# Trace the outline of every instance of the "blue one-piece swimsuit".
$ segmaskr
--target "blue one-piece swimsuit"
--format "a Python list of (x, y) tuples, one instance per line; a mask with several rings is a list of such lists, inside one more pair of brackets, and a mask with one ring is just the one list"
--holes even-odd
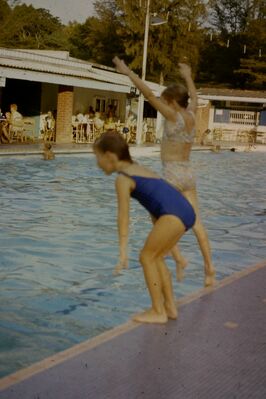
[(194, 210), (188, 200), (178, 191), (171, 185), (161, 178), (155, 178), (132, 175), (129, 175), (123, 172), (119, 172), (135, 181), (136, 187), (131, 193), (131, 197), (137, 199), (142, 206), (152, 215), (157, 219), (164, 215), (173, 215), (179, 218), (183, 223), (186, 229), (187, 230), (193, 226), (196, 218)]

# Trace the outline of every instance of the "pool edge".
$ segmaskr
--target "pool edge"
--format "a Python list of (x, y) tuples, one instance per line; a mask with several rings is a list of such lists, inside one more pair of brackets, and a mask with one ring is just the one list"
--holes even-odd
[[(0, 391), (4, 390), (15, 384), (27, 379), (34, 375), (39, 373), (76, 356), (85, 351), (90, 350), (112, 339), (137, 328), (142, 325), (131, 321), (125, 323), (103, 333), (93, 338), (91, 338), (79, 344), (73, 346), (63, 351), (42, 360), (27, 367), (0, 379)], [(259, 263), (248, 267), (225, 278), (218, 283), (216, 283), (213, 287), (203, 288), (185, 296), (179, 299), (176, 303), (180, 306), (188, 304), (210, 293), (226, 286), (241, 278), (242, 278), (266, 266), (266, 260), (264, 260)]]

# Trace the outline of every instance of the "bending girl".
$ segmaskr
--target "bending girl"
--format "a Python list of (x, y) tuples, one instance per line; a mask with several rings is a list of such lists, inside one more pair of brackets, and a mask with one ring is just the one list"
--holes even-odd
[(115, 273), (119, 273), (124, 268), (128, 268), (128, 256), (127, 252), (128, 240), (130, 196), (134, 198), (153, 216), (154, 224), (140, 253), (140, 262), (142, 266), (146, 283), (151, 298), (152, 308), (133, 317), (135, 321), (146, 323), (165, 323), (169, 319), (177, 319), (177, 310), (172, 285), (171, 275), (163, 259), (167, 253), (177, 242), (188, 229), (192, 227), (195, 221), (195, 214), (191, 205), (180, 192), (152, 171), (134, 162), (130, 155), (128, 145), (124, 139), (116, 132), (106, 132), (95, 143), (93, 148), (97, 159), (98, 166), (108, 175), (117, 171), (116, 186), (118, 205), (118, 225), (120, 249), (119, 261), (115, 269)]
[[(187, 88), (180, 84), (174, 84), (167, 87), (162, 93), (160, 98), (156, 97), (148, 86), (121, 60), (117, 56), (112, 60), (116, 66), (117, 71), (128, 76), (136, 87), (140, 90), (152, 106), (165, 117), (163, 137), (161, 148), (161, 156), (163, 167), (163, 171), (165, 179), (175, 186), (189, 201), (192, 205), (196, 213), (196, 221), (194, 225), (193, 230), (196, 236), (204, 259), (205, 281), (205, 286), (209, 286), (213, 284), (215, 280), (215, 271), (212, 264), (210, 247), (207, 233), (201, 221), (197, 197), (195, 176), (192, 171), (189, 160), (192, 145), (195, 135), (195, 115), (197, 107), (197, 97), (195, 85), (191, 77), (191, 72), (189, 67), (185, 64), (179, 64), (181, 76), (186, 80)], [(180, 253), (178, 246), (172, 250), (172, 254), (177, 264), (177, 274), (180, 275), (180, 265), (183, 269), (187, 263)], [(190, 103), (188, 103), (190, 93)]]

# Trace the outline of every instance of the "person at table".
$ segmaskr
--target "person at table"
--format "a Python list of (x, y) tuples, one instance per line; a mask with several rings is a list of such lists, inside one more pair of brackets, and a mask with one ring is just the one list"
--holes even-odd
[(95, 112), (92, 106), (89, 106), (88, 112), (89, 118), (89, 119), (93, 119), (95, 116)]
[(10, 142), (12, 142), (12, 140), (17, 133), (22, 131), (23, 126), (23, 118), (21, 113), (19, 111), (18, 113), (18, 108), (17, 104), (11, 104), (10, 107), (10, 113), (9, 132)]
[(9, 128), (10, 125), (11, 113), (6, 111), (5, 116), (2, 120), (1, 125), (1, 143), (6, 144), (10, 143), (10, 139)]

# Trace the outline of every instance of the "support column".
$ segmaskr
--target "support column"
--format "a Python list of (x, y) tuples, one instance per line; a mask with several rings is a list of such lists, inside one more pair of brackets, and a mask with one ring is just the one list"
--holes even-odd
[(59, 88), (57, 102), (57, 108), (56, 131), (56, 143), (72, 143), (72, 123), (73, 101), (73, 86), (66, 86), (60, 85)]

